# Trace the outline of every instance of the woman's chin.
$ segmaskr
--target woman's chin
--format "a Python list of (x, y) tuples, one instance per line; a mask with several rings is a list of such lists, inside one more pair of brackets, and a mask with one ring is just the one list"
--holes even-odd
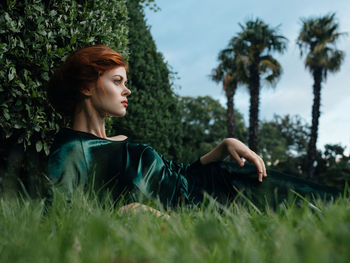
[(112, 117), (124, 117), (126, 114), (126, 110), (125, 112), (119, 113), (111, 113), (107, 116)]

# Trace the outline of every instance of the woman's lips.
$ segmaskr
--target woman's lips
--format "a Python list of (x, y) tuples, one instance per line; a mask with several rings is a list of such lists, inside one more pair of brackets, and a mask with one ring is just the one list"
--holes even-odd
[(126, 107), (128, 107), (128, 102), (127, 101), (123, 101), (122, 104)]

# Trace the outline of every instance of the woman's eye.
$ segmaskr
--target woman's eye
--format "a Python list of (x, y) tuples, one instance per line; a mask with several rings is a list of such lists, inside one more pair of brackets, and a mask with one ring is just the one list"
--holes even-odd
[(114, 83), (120, 84), (121, 82), (122, 81), (117, 79), (113, 81), (116, 82)]

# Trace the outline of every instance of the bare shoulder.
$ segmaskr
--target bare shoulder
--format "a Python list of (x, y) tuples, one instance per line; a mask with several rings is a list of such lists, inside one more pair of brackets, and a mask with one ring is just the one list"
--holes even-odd
[(124, 135), (118, 135), (116, 136), (111, 137), (107, 138), (110, 140), (117, 141), (123, 141), (127, 139), (128, 137)]

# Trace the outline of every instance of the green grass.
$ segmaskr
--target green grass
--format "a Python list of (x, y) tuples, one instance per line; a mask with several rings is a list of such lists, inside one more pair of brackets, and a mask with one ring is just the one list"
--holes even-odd
[[(350, 198), (342, 198), (332, 203), (317, 202), (314, 208), (306, 202), (300, 206), (296, 206), (292, 203), (282, 205), (275, 211), (268, 209), (261, 211), (244, 204), (233, 204), (229, 207), (223, 207), (209, 199), (207, 207), (181, 208), (168, 212), (170, 219), (161, 218), (149, 212), (130, 212), (122, 215), (117, 212), (118, 206), (114, 207), (112, 203), (108, 201), (101, 203), (78, 192), (69, 204), (61, 197), (56, 198), (51, 207), (46, 213), (43, 201), (24, 198), (0, 198), (0, 262), (116, 262), (266, 262), (349, 262), (350, 256)], [(152, 206), (157, 207), (153, 202)]]

